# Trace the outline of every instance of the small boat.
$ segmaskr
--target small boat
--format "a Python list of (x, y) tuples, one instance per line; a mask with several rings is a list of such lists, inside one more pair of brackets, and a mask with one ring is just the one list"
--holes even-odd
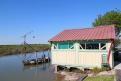
[(44, 58), (40, 58), (27, 60), (23, 60), (23, 64), (26, 65), (35, 65), (39, 64), (48, 63), (50, 62), (50, 58), (48, 57)]

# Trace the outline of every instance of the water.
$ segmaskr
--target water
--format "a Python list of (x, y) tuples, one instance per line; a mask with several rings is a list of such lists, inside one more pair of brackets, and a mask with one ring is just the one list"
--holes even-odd
[[(41, 65), (33, 66), (29, 66), (25, 67), (22, 62), (23, 58), (23, 55), (9, 55), (11, 56), (6, 56), (0, 57), (0, 81), (53, 81), (55, 76), (51, 68), (52, 67), (50, 63)], [(27, 58), (35, 58), (35, 55), (33, 54), (34, 55), (30, 54), (29, 54), (28, 53)], [(38, 57), (41, 57), (42, 54), (38, 53)], [(45, 54), (47, 55), (48, 53), (46, 52)]]

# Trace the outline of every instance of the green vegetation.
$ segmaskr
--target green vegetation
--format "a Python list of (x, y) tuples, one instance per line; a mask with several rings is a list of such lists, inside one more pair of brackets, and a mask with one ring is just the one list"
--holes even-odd
[(31, 44), (29, 45), (0, 45), (0, 55), (10, 55), (14, 54), (27, 53), (33, 52), (38, 51), (36, 52), (44, 50), (49, 50), (50, 49), (50, 45), (46, 44)]
[(91, 73), (92, 71), (95, 75), (96, 74), (103, 71), (109, 71), (110, 69), (110, 67), (101, 67), (103, 68), (93, 67), (95, 68), (91, 69)]
[(116, 9), (117, 10), (113, 10), (109, 11), (102, 15), (99, 15), (92, 24), (93, 24), (93, 26), (107, 25), (111, 25), (114, 24), (116, 28), (117, 34), (120, 32), (121, 28), (121, 11)]
[(93, 73), (96, 74), (102, 71), (102, 69), (100, 68), (94, 67), (92, 70)]
[(83, 81), (114, 81), (114, 76), (96, 76), (94, 77), (88, 77)]

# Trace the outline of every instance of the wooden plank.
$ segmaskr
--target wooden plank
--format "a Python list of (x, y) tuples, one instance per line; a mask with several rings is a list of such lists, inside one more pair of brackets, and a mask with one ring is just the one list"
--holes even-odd
[(77, 81), (82, 81), (89, 75), (84, 75), (80, 77)]

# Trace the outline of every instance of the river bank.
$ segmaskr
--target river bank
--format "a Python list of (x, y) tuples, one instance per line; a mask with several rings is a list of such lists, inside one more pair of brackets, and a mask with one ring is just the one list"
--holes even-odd
[(50, 45), (48, 44), (30, 44), (29, 46), (27, 45), (0, 45), (0, 56), (12, 55), (25, 53), (29, 53), (42, 51), (46, 51), (50, 49)]
[(56, 72), (56, 75), (55, 73), (56, 77), (54, 81), (114, 81), (114, 70), (109, 70), (111, 71), (103, 71), (96, 74), (92, 73), (87, 74), (89, 73), (76, 72), (72, 71), (73, 72), (66, 71), (62, 71)]

